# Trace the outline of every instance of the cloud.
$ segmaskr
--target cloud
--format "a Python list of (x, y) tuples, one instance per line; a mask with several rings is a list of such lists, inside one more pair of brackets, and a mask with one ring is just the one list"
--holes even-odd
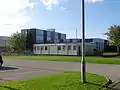
[(58, 5), (59, 3), (59, 1), (57, 0), (40, 0), (46, 7), (46, 9), (51, 10), (52, 10), (52, 6), (54, 5)]
[(31, 18), (32, 14), (36, 11), (34, 11), (36, 3), (35, 0), (0, 0), (0, 32), (1, 30), (0, 35), (9, 35), (15, 32), (17, 31), (15, 30), (20, 30), (21, 27), (25, 27), (25, 25), (33, 19)]
[(86, 2), (91, 3), (97, 3), (105, 1), (103, 0), (86, 0)]
[(62, 6), (61, 5), (61, 10), (66, 10), (66, 8)]
[(30, 19), (29, 15), (25, 14), (27, 13), (26, 9), (28, 8), (32, 8), (30, 9), (34, 8), (34, 3), (33, 2), (31, 3), (30, 4), (29, 0), (1, 0), (0, 3), (0, 14), (1, 12), (0, 17), (0, 22), (1, 20), (0, 25), (0, 26), (5, 25), (5, 26), (10, 25), (12, 26), (21, 25), (23, 26), (24, 25), (28, 22), (32, 20)]
[[(47, 10), (52, 10), (52, 8), (55, 4), (56, 6), (62, 3), (63, 2), (67, 2), (69, 0), (40, 0), (46, 7)], [(65, 9), (65, 8), (61, 6), (61, 9)]]

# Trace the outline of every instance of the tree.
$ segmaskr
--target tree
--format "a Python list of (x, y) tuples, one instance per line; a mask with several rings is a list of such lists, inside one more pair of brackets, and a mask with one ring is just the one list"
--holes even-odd
[(12, 52), (14, 52), (19, 53), (24, 52), (25, 48), (26, 38), (23, 34), (17, 32), (12, 35), (10, 36), (12, 37), (8, 37), (10, 38), (6, 41), (6, 45), (7, 51)]
[(114, 26), (109, 26), (111, 27), (107, 29), (109, 30), (105, 35), (109, 36), (108, 37), (109, 42), (112, 46), (113, 45), (117, 46), (117, 51), (119, 54), (120, 41), (120, 25), (112, 25)]

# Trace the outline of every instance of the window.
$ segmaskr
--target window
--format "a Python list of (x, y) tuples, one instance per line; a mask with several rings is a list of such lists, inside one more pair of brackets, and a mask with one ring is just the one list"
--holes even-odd
[(45, 50), (47, 50), (47, 46), (45, 46)]
[(68, 46), (68, 50), (71, 50), (71, 46)]
[(73, 46), (73, 50), (76, 50), (76, 46)]
[(58, 50), (61, 50), (61, 46), (58, 46)]
[(93, 42), (93, 39), (85, 39), (85, 42)]
[(64, 51), (66, 49), (64, 45), (63, 48)]
[(43, 35), (36, 35), (36, 41), (43, 40), (43, 38), (44, 40)]
[(39, 46), (37, 46), (37, 50), (39, 50)]
[(79, 39), (78, 43), (79, 41), (81, 44), (82, 40), (83, 39)]
[(52, 39), (50, 35), (50, 38), (48, 35), (47, 38), (48, 41)]
[(43, 47), (41, 47), (41, 50), (43, 50)]
[(70, 39), (70, 43), (71, 42), (74, 40)]
[(98, 42), (96, 42), (96, 45), (98, 45)]

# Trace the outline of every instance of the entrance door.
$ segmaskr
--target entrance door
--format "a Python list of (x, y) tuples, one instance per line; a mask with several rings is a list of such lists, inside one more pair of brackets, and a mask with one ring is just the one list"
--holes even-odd
[(81, 55), (81, 51), (80, 46), (78, 46), (77, 55), (80, 56)]

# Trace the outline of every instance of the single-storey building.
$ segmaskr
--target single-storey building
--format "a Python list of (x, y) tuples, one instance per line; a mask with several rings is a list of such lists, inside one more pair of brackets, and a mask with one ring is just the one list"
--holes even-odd
[[(82, 44), (81, 43), (75, 44), (77, 43), (65, 43), (61, 44), (34, 44), (34, 46), (33, 51), (35, 55), (81, 55)], [(94, 52), (96, 48), (96, 45), (92, 43), (85, 43), (85, 54), (88, 55), (92, 55), (96, 52)]]

